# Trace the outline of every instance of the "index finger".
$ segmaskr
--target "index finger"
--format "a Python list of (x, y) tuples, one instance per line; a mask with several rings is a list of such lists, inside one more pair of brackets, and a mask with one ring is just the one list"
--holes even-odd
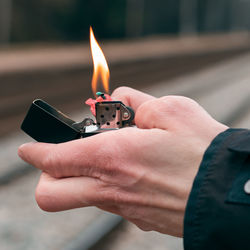
[(114, 100), (121, 101), (127, 106), (130, 106), (136, 113), (136, 111), (140, 105), (147, 101), (155, 99), (155, 97), (137, 90), (127, 87), (120, 87), (116, 89), (115, 89), (111, 96)]
[[(18, 151), (19, 156), (25, 161), (38, 168), (50, 174), (51, 176), (59, 178), (63, 177), (84, 176), (99, 178), (100, 176), (115, 170), (115, 164), (122, 161), (125, 154), (121, 153), (123, 145), (119, 145), (120, 131), (113, 132), (107, 132), (90, 137), (59, 144), (39, 143), (29, 143), (21, 146)], [(122, 133), (124, 133), (126, 129), (123, 129)]]

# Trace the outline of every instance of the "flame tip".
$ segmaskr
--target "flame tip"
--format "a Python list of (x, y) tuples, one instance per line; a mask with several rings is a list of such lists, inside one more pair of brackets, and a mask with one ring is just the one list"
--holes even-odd
[(104, 89), (106, 93), (109, 93), (109, 70), (108, 65), (103, 52), (94, 35), (94, 33), (92, 28), (90, 25), (90, 42), (92, 57), (93, 58), (94, 70), (92, 80), (92, 90), (95, 96), (96, 96), (97, 87), (98, 83), (98, 80), (101, 80)]

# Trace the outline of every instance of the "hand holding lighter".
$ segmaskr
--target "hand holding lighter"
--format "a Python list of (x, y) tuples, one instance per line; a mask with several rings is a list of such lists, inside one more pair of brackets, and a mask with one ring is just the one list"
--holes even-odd
[(108, 101), (96, 102), (95, 107), (96, 119), (86, 118), (81, 122), (76, 122), (44, 101), (40, 99), (36, 99), (32, 104), (21, 126), (22, 130), (32, 137), (35, 141), (50, 143), (61, 143), (76, 139), (83, 138), (105, 132), (120, 129), (124, 127), (131, 126), (134, 118), (134, 112), (131, 107), (125, 106), (121, 101)]

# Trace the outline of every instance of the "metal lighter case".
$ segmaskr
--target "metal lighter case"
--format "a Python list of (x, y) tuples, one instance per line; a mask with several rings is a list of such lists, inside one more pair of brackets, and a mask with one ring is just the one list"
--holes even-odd
[(53, 143), (61, 143), (76, 139), (83, 138), (112, 130), (116, 130), (127, 126), (131, 126), (134, 118), (134, 113), (132, 109), (126, 106), (120, 101), (109, 101), (97, 102), (95, 105), (96, 117), (96, 121), (90, 118), (86, 118), (81, 122), (76, 122), (41, 99), (36, 99), (32, 104), (21, 126), (21, 129), (35, 140), (40, 142)]

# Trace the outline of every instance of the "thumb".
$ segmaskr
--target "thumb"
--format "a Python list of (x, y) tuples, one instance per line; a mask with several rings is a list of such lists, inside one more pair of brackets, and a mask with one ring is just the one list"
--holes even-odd
[(126, 105), (129, 106), (136, 112), (139, 106), (145, 102), (151, 100), (152, 100), (156, 98), (152, 96), (137, 90), (127, 87), (119, 87), (112, 93), (112, 97), (114, 100), (121, 101)]
[(191, 123), (195, 123), (196, 120), (202, 118), (211, 118), (204, 109), (200, 107), (200, 105), (193, 100), (189, 98), (181, 96), (166, 96), (159, 98), (150, 100), (142, 104), (138, 109), (136, 113), (135, 119), (135, 123), (139, 128), (146, 129), (158, 128), (160, 129), (169, 130), (181, 128), (185, 125), (190, 125)]

